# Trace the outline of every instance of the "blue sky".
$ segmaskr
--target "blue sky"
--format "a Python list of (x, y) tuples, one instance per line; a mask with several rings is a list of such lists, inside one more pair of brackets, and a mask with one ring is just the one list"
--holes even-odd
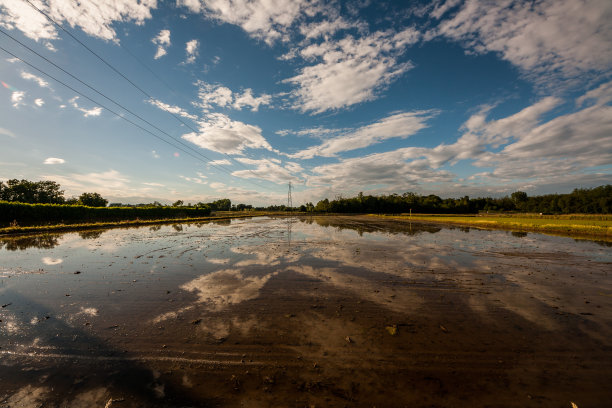
[[(33, 66), (0, 50), (0, 179), (57, 180), (69, 196), (95, 190), (113, 202), (205, 202), (224, 197), (254, 205), (286, 203), (287, 182), (294, 184), (294, 204), (342, 195), (415, 192), (445, 197), (505, 195), (520, 189), (531, 195), (602, 185), (612, 182), (612, 2), (606, 0), (485, 1), (481, 0), (416, 2), (283, 0), (102, 0), (77, 2), (70, 0), (0, 0), (0, 46)], [(49, 15), (134, 84), (126, 80), (33, 8), (28, 1)], [(74, 76), (70, 76), (14, 41), (19, 41)], [(144, 131), (114, 114), (110, 110), (148, 130)], [(49, 74), (73, 88), (69, 89), (43, 73)], [(110, 101), (82, 83), (104, 94)]]

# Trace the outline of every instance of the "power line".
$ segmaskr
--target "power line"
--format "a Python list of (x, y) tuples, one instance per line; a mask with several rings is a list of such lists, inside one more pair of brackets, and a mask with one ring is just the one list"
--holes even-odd
[[(162, 141), (202, 162), (207, 163), (206, 161), (179, 146), (178, 146), (145, 128), (133, 121), (117, 112), (98, 102), (48, 73), (28, 62), (11, 52), (0, 46), (0, 49), (15, 58), (44, 75), (50, 78), (93, 103), (100, 106), (120, 118), (135, 126), (156, 138)], [(224, 171), (231, 176), (231, 172), (219, 167), (218, 169)]]
[[(211, 161), (213, 160), (199, 151), (181, 141), (132, 111), (128, 108), (117, 102), (92, 86), (83, 81), (71, 73), (67, 71), (50, 60), (26, 45), (9, 34), (0, 28), (0, 33), (4, 34), (28, 50), (74, 79), (117, 106), (121, 108), (160, 132), (171, 138), (183, 146), (193, 151), (207, 160)], [(210, 163), (208, 164), (222, 171), (226, 171), (227, 170)]]
[[(33, 8), (48, 19), (51, 22), (61, 30), (67, 34), (101, 61), (143, 94), (149, 99), (155, 102), (155, 98), (140, 87), (103, 58), (80, 40), (74, 35), (41, 9), (40, 9), (29, 0), (23, 0), (26, 2)], [(163, 108), (161, 109), (171, 115), (182, 124), (194, 132), (198, 133), (200, 132), (192, 127), (178, 116), (169, 110)], [(231, 160), (239, 164), (250, 172), (256, 177), (258, 176), (251, 170), (247, 168), (244, 164), (233, 158), (226, 153), (222, 153), (225, 155)], [(158, 104), (157, 106), (161, 108)]]

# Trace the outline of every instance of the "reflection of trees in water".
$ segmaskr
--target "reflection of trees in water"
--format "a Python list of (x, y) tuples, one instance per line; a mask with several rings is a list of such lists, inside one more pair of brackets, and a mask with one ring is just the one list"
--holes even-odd
[(0, 248), (4, 248), (11, 251), (24, 250), (32, 247), (44, 249), (49, 249), (53, 248), (59, 244), (58, 240), (61, 234), (44, 234), (40, 235), (36, 235), (17, 237), (7, 237), (0, 239)]
[(158, 231), (160, 230), (162, 226), (160, 225), (154, 225), (149, 227), (149, 231), (156, 232), (154, 231)]
[(511, 234), (512, 236), (520, 238), (526, 237), (528, 234), (527, 232), (521, 231), (512, 231)]
[(436, 226), (425, 224), (400, 221), (387, 221), (381, 222), (377, 220), (363, 220), (342, 218), (330, 217), (312, 217), (311, 220), (305, 222), (312, 223), (312, 219), (319, 225), (323, 227), (333, 227), (340, 231), (345, 230), (356, 230), (361, 237), (365, 233), (383, 232), (393, 234), (416, 235), (424, 232), (433, 233), (439, 232), (442, 228)]
[(184, 231), (183, 230), (183, 228), (182, 224), (173, 224), (172, 227), (175, 231), (180, 232)]
[(212, 223), (217, 225), (226, 226), (231, 224), (231, 219), (222, 219), (220, 220), (213, 220)]
[(100, 237), (105, 231), (106, 230), (84, 230), (86, 231), (82, 231), (78, 232), (78, 235), (83, 239), (96, 239)]

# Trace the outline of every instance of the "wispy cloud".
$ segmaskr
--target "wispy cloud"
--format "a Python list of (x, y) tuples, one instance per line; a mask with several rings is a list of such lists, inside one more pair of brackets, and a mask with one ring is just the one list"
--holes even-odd
[[(119, 22), (133, 22), (137, 24), (143, 24), (145, 20), (151, 18), (151, 10), (157, 7), (157, 0), (134, 1), (130, 0), (99, 0), (94, 2), (86, 1), (79, 2), (67, 1), (35, 2), (38, 7), (58, 21), (73, 27), (78, 27), (89, 35), (106, 40), (117, 41), (117, 36), (112, 24)], [(17, 29), (23, 32), (26, 36), (35, 40), (53, 40), (58, 38), (56, 27), (41, 14), (24, 2), (9, 0), (0, 0), (0, 25), (10, 29)]]
[(400, 76), (412, 68), (413, 64), (408, 61), (398, 63), (398, 57), (404, 53), (407, 45), (416, 43), (420, 37), (420, 33), (411, 27), (400, 32), (380, 31), (366, 36), (356, 37), (348, 35), (340, 40), (327, 40), (320, 43), (309, 45), (296, 54), (307, 62), (316, 62), (299, 70), (299, 74), (283, 81), (298, 86), (291, 94), (293, 98), (293, 108), (305, 112), (317, 113), (344, 108), (359, 103), (376, 99), (379, 93)]
[(4, 135), (12, 138), (16, 138), (16, 135), (12, 132), (11, 131), (4, 128), (0, 128), (0, 135)]
[(229, 160), (225, 159), (221, 159), (217, 160), (214, 160), (209, 162), (210, 165), (231, 165), (231, 163)]
[(49, 83), (42, 78), (40, 77), (25, 71), (21, 71), (20, 76), (24, 79), (36, 82), (40, 87), (49, 87)]
[(208, 17), (223, 22), (239, 26), (254, 38), (260, 39), (271, 45), (279, 40), (286, 40), (289, 28), (302, 16), (315, 14), (322, 8), (318, 3), (305, 0), (277, 0), (272, 2), (265, 0), (214, 0), (203, 2), (192, 0), (178, 0), (176, 4), (180, 7), (185, 7), (194, 13), (202, 13)]
[(585, 76), (609, 72), (612, 61), (612, 26), (609, 22), (612, 15), (612, 2), (605, 0), (587, 0), (583, 1), (563, 0), (545, 0), (536, 2), (511, 0), (497, 1), (472, 0), (462, 1), (458, 11), (448, 17), (444, 17), (458, 2), (454, 0), (445, 2), (445, 6), (437, 8), (431, 16), (442, 19), (438, 27), (429, 33), (428, 37), (441, 36), (461, 42), (471, 51), (477, 53), (496, 52), (503, 58), (520, 68), (527, 77), (542, 85), (558, 87), (559, 81), (583, 81)]
[(140, 191), (132, 185), (128, 177), (118, 171), (112, 169), (104, 172), (72, 173), (67, 175), (53, 174), (42, 175), (42, 179), (57, 181), (68, 194), (78, 195), (86, 191), (94, 191), (106, 196), (111, 196), (132, 195), (136, 194)]
[(187, 57), (185, 61), (185, 64), (190, 64), (194, 63), (199, 53), (198, 50), (199, 45), (199, 41), (196, 39), (195, 39), (188, 41), (186, 44), (186, 55)]
[[(438, 113), (430, 110), (431, 111), (421, 111), (397, 113), (384, 118), (374, 123), (353, 130), (341, 132), (341, 135), (330, 138), (318, 146), (314, 146), (290, 155), (290, 157), (304, 159), (312, 158), (316, 156), (331, 157), (341, 152), (353, 150), (366, 147), (384, 140), (394, 138), (406, 138), (416, 133), (427, 126), (426, 122)], [(315, 131), (320, 133), (322, 129), (315, 129)]]
[(77, 96), (75, 96), (68, 101), (72, 107), (81, 112), (82, 112), (84, 117), (96, 116), (100, 116), (102, 112), (102, 108), (100, 107), (95, 107), (88, 109), (82, 107), (78, 105), (77, 100), (80, 98)]
[[(336, 163), (321, 165), (314, 168), (306, 183), (311, 186), (326, 186), (333, 189), (385, 189), (389, 191), (413, 190), (417, 187), (427, 185), (430, 191), (437, 185), (442, 189), (463, 191), (492, 188), (502, 191), (523, 184), (541, 188), (550, 184), (570, 186), (574, 183), (595, 183), (605, 179), (606, 170), (601, 173), (586, 171), (600, 166), (608, 166), (612, 161), (612, 140), (609, 136), (612, 132), (612, 107), (606, 104), (597, 103), (576, 111), (544, 120), (547, 114), (564, 102), (557, 97), (546, 97), (514, 114), (492, 120), (488, 118), (491, 107), (485, 107), (470, 117), (461, 128), (462, 135), (453, 143), (440, 145), (431, 148), (417, 147), (406, 147), (391, 151), (342, 160)], [(460, 161), (466, 161), (477, 167), (493, 169), (482, 172), (474, 172), (467, 181), (477, 184), (465, 184), (449, 169)], [(612, 100), (612, 87), (602, 86), (577, 98), (577, 102), (584, 101), (586, 95), (602, 100)]]
[(254, 169), (244, 170), (240, 170), (232, 172), (232, 175), (243, 178), (250, 178), (266, 180), (279, 184), (285, 184), (290, 181), (297, 182), (301, 182), (303, 181), (299, 175), (303, 170), (300, 164), (294, 162), (290, 162), (283, 164), (279, 161), (272, 159), (257, 159), (239, 158), (236, 160), (248, 165), (254, 166)]
[(154, 106), (158, 107), (160, 109), (176, 115), (194, 120), (196, 120), (199, 118), (195, 115), (191, 114), (182, 108), (178, 106), (172, 105), (167, 104), (159, 100), (152, 99), (148, 99), (147, 102)]

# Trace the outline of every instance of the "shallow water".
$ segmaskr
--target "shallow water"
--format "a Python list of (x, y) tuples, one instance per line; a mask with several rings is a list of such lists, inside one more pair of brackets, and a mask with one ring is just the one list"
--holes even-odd
[(6, 238), (0, 240), (0, 405), (17, 406), (187, 406), (458, 406), (571, 406), (601, 406), (612, 399), (608, 384), (612, 374), (612, 253), (609, 247), (592, 242), (544, 235), (445, 227), (365, 217), (258, 218), (215, 222)]

